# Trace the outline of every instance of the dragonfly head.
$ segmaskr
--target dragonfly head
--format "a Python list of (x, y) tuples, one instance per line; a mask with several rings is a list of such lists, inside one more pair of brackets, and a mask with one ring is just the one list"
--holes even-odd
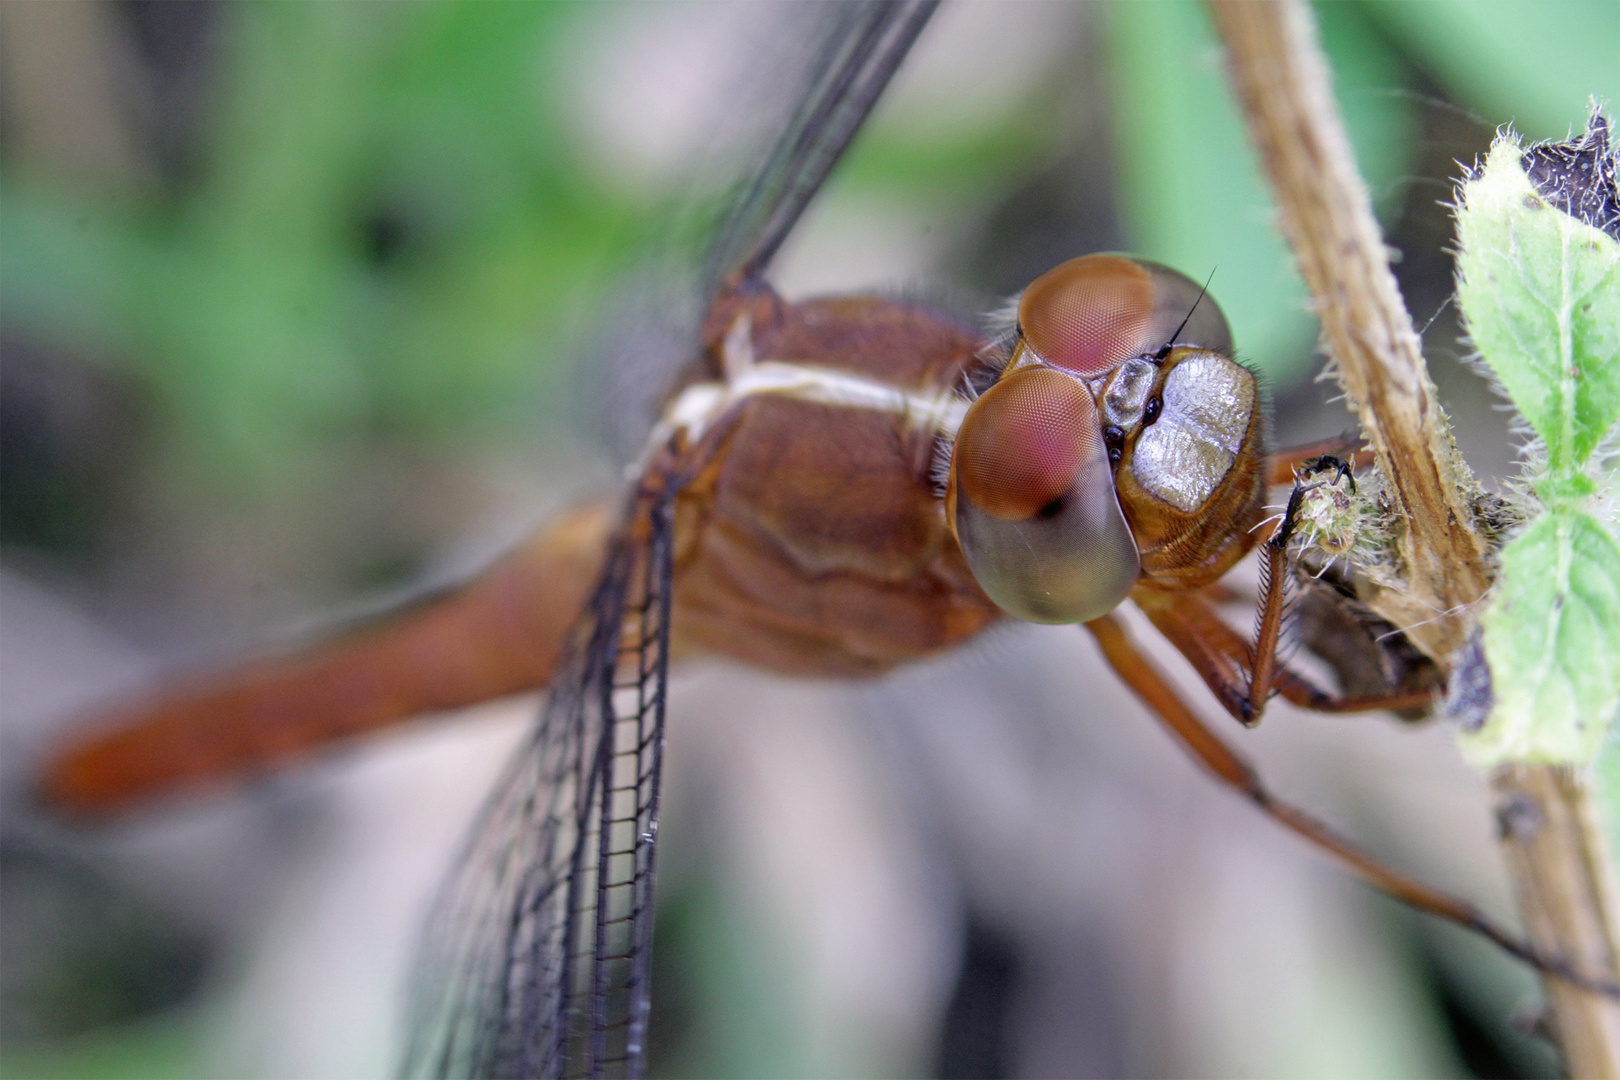
[(1209, 560), (1253, 501), (1260, 439), (1258, 390), (1253, 374), (1230, 358), (1231, 338), (1224, 317), (1196, 282), (1168, 268), (1119, 255), (1092, 255), (1069, 261), (1035, 281), (1020, 298), (1018, 331), (1006, 370), (968, 409), (954, 443), (947, 497), (947, 516), (976, 579), (988, 596), (1009, 613), (1030, 622), (1087, 622), (1117, 607), (1141, 577)]

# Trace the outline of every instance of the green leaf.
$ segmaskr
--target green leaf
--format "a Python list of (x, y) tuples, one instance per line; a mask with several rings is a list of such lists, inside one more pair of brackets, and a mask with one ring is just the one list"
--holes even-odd
[(1462, 737), (1465, 752), (1482, 768), (1506, 762), (1587, 763), (1595, 756), (1620, 707), (1620, 546), (1599, 521), (1580, 510), (1563, 507), (1550, 510), (1503, 549), (1501, 576), (1493, 604), (1481, 621), (1496, 700), (1490, 718), (1479, 732)]
[(1482, 730), (1462, 737), (1464, 752), (1485, 768), (1511, 761), (1591, 765), (1620, 711), (1620, 545), (1603, 520), (1588, 510), (1612, 479), (1589, 466), (1594, 453), (1620, 417), (1620, 243), (1546, 202), (1526, 176), (1516, 140), (1498, 139), (1483, 169), (1464, 186), (1458, 218), (1459, 303), (1479, 353), (1541, 443), (1533, 483), (1541, 514), (1504, 548), (1498, 586), (1480, 623), (1495, 702)]
[(1512, 401), (1547, 446), (1549, 478), (1557, 481), (1579, 471), (1620, 415), (1620, 251), (1620, 242), (1555, 209), (1538, 196), (1520, 165), (1520, 149), (1511, 140), (1501, 138), (1493, 148), (1482, 173), (1465, 186), (1459, 220), (1459, 299), (1476, 347)]

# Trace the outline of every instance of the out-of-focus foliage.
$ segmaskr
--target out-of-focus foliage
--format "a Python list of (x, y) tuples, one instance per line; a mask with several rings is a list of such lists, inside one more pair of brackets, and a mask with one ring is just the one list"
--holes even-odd
[(135, 370), (188, 454), (201, 454), (224, 478), (268, 477), (356, 430), (441, 435), (532, 408), (540, 375), (567, 353), (560, 340), (578, 330), (570, 316), (598, 284), (644, 210), (588, 171), (575, 134), (559, 124), (557, 56), (583, 9), (551, 4), (272, 4), (220, 6), (219, 53), (195, 180), (161, 189), (137, 183), (99, 198), (8, 160), (0, 222), (7, 326)]
[(1598, 754), (1593, 772), (1600, 797), (1604, 823), (1611, 853), (1620, 859), (1620, 741), (1612, 731), (1609, 738)]
[(1591, 95), (1610, 102), (1620, 100), (1620, 3), (1610, 0), (1430, 0), (1375, 0), (1364, 8), (1389, 38), (1412, 56), (1454, 101), (1477, 111), (1489, 124), (1511, 123), (1518, 132), (1534, 139), (1562, 138), (1581, 123)]
[(12, 1043), (0, 1063), (0, 1075), (31, 1080), (130, 1080), (135, 1077), (163, 1078), (200, 1076), (196, 1035), (192, 1028), (175, 1017), (160, 1017), (117, 1032), (84, 1038), (66, 1050), (48, 1050)]
[[(582, 4), (424, 4), (400, 5), (222, 5), (196, 163), (185, 182), (97, 190), (67, 184), (13, 156), (4, 163), (0, 273), (8, 327), (136, 373), (173, 445), (229, 483), (289, 474), (318, 463), (334, 439), (465, 437), (492, 424), (535, 423), (544, 382), (578, 342), (593, 298), (646, 229), (658, 195), (604, 177), (566, 107), (581, 26), (603, 17)], [(1193, 0), (1107, 7), (1118, 183), (1130, 248), (1213, 280), (1247, 355), (1278, 374), (1300, 371), (1310, 357), (1311, 321), (1223, 81), (1206, 17)], [(1398, 210), (1413, 136), (1412, 60), (1488, 121), (1513, 119), (1539, 133), (1615, 74), (1600, 58), (1620, 54), (1620, 8), (1610, 1), (1486, 4), (1437, 2), (1321, 4), (1322, 32), (1363, 167), (1383, 208)], [(1027, 98), (988, 125), (890, 124), (859, 148), (842, 183), (899, 202), (941, 197), (966, 214), (979, 213), (1039, 158), (1042, 141), (1062, 139), (1063, 113)]]

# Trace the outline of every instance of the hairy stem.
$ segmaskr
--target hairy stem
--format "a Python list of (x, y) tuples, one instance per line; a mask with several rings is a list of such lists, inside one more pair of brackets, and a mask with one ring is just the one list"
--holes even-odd
[[(1230, 76), (1280, 209), (1281, 224), (1311, 292), (1328, 350), (1386, 478), (1404, 533), (1398, 540), (1406, 587), (1375, 597), (1372, 605), (1445, 667), (1470, 631), (1469, 608), (1487, 593), (1492, 577), (1487, 545), (1475, 530), (1468, 502), (1477, 485), (1456, 450), (1422, 358), (1421, 344), (1388, 265), (1388, 256), (1336, 104), (1311, 12), (1303, 0), (1207, 0), (1228, 51)], [(1539, 949), (1570, 960), (1583, 970), (1613, 978), (1620, 951), (1612, 875), (1584, 785), (1573, 774), (1546, 766), (1520, 765), (1492, 777), (1503, 820), (1522, 824), (1501, 830), (1526, 925)], [(1620, 1005), (1547, 978), (1553, 1026), (1573, 1076), (1620, 1077)]]

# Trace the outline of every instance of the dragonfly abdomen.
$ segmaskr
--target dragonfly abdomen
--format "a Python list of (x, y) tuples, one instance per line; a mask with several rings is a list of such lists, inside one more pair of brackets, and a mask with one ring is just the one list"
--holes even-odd
[(582, 608), (601, 565), (612, 521), (608, 506), (598, 504), (568, 513), (467, 585), (393, 613), (334, 640), (161, 690), (156, 696), (111, 709), (89, 722), (85, 733), (59, 751), (42, 781), (42, 793), (54, 804), (76, 814), (106, 814), (146, 800), (255, 775), (311, 756), (321, 747), (430, 712), (451, 709), (547, 685), (567, 633)]

